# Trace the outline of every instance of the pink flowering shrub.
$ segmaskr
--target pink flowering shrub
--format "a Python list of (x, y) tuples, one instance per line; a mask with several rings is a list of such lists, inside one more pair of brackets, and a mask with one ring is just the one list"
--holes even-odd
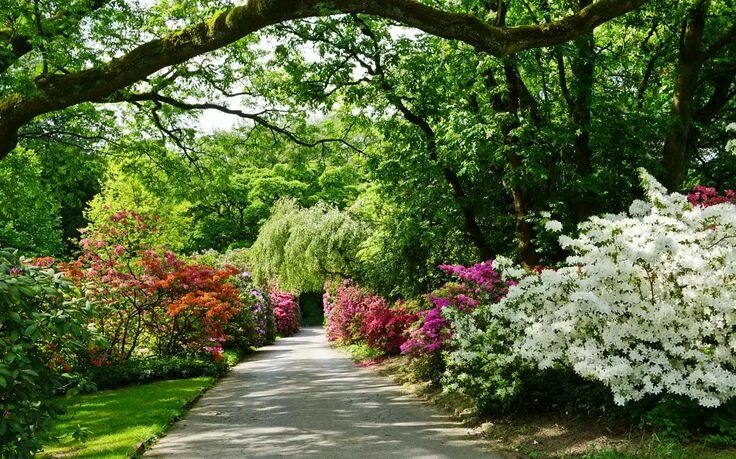
[(736, 193), (733, 189), (728, 189), (721, 195), (715, 188), (699, 185), (694, 188), (688, 195), (687, 198), (690, 203), (695, 206), (706, 207), (730, 202), (732, 203), (736, 203)]
[(386, 354), (398, 354), (402, 345), (407, 338), (408, 329), (418, 318), (417, 314), (408, 310), (403, 304), (391, 305), (381, 297), (366, 291), (356, 284), (347, 279), (336, 286), (326, 284), (323, 299), (327, 328), (328, 340), (347, 345), (363, 342), (369, 346)]
[(289, 293), (277, 291), (272, 291), (269, 293), (271, 300), (276, 323), (276, 329), (278, 334), (283, 337), (295, 335), (299, 330), (300, 318), (300, 311), (296, 296)]
[(348, 280), (344, 280), (336, 286), (332, 284), (326, 284), (323, 302), (326, 320), (328, 339), (345, 345), (354, 344), (361, 341), (361, 335), (362, 323), (367, 306), (363, 300), (363, 294), (357, 285)]
[(494, 303), (499, 301), (505, 296), (513, 282), (502, 280), (500, 273), (493, 269), (492, 260), (467, 267), (456, 265), (439, 265), (441, 270), (456, 277), (462, 282), (458, 284), (447, 284), (442, 288), (429, 294), (428, 298), (433, 307), (423, 313), (422, 319), (410, 333), (409, 339), (401, 347), (401, 353), (417, 356), (446, 349), (447, 345), (452, 337), (451, 321), (446, 317), (445, 310), (449, 308), (462, 313), (470, 314), (478, 305), (480, 300)]

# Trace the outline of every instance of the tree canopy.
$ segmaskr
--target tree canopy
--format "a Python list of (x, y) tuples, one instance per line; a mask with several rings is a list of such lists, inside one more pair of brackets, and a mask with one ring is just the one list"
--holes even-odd
[[(438, 282), (432, 266), (450, 260), (469, 263), (503, 254), (513, 255), (528, 266), (553, 263), (565, 256), (543, 226), (552, 217), (571, 230), (591, 215), (622, 210), (639, 195), (637, 169), (644, 166), (671, 190), (686, 190), (697, 184), (732, 187), (736, 163), (725, 147), (735, 134), (727, 128), (736, 120), (736, 5), (732, 0), (418, 1), (303, 1), (263, 0), (237, 4), (223, 0), (152, 1), (82, 0), (71, 2), (11, 2), (0, 35), (0, 151), (9, 152), (16, 144), (39, 159), (50, 209), (59, 208), (43, 233), (72, 242), (59, 251), (73, 251), (78, 232), (101, 206), (140, 202), (180, 231), (168, 244), (184, 252), (252, 246), (277, 201), (288, 197), (306, 209), (322, 202), (343, 211), (352, 205), (373, 230), (361, 244), (359, 274), (377, 289), (392, 295), (412, 295)], [(203, 112), (240, 120), (230, 132), (207, 132), (201, 127)], [(98, 191), (89, 213), (83, 210)]]

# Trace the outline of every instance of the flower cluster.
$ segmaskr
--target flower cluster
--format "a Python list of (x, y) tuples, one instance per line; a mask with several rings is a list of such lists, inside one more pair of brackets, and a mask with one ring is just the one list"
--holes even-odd
[(276, 329), (278, 334), (283, 337), (292, 336), (298, 332), (301, 318), (299, 306), (297, 299), (293, 294), (277, 291), (272, 291), (269, 293), (273, 308), (273, 312), (276, 322)]
[[(232, 281), (239, 271), (232, 267), (215, 268), (182, 258), (164, 248), (151, 244), (147, 237), (156, 230), (154, 218), (128, 211), (119, 211), (98, 227), (87, 230), (81, 243), (82, 252), (78, 259), (62, 266), (69, 277), (85, 290), (86, 296), (97, 304), (97, 312), (93, 321), (96, 327), (106, 337), (108, 347), (105, 355), (114, 360), (127, 360), (142, 346), (161, 355), (169, 355), (208, 351), (213, 339), (224, 337), (227, 324), (243, 307), (239, 291)], [(99, 361), (99, 355), (90, 356), (95, 362)], [(41, 266), (49, 262), (42, 259)]]
[(351, 344), (363, 342), (387, 355), (398, 354), (407, 337), (407, 332), (410, 327), (417, 319), (418, 315), (408, 310), (400, 303), (392, 306), (381, 297), (367, 292), (356, 284), (346, 280), (334, 288), (327, 283), (323, 297), (328, 339), (343, 344)]
[(367, 307), (363, 300), (364, 295), (360, 287), (348, 280), (345, 280), (335, 286), (329, 284), (325, 284), (325, 293), (323, 297), (323, 303), (326, 320), (327, 336), (330, 341), (335, 341), (347, 345), (361, 341), (361, 333), (362, 319)]
[(736, 205), (727, 201), (703, 207), (679, 194), (670, 194), (653, 178), (642, 171), (648, 202), (634, 202), (627, 214), (594, 217), (581, 226), (582, 233), (576, 238), (560, 236), (560, 244), (573, 252), (564, 267), (524, 277), (499, 304), (482, 304), (475, 314), (476, 322), (503, 324), (511, 344), (503, 357), (491, 344), (499, 342), (497, 327), (459, 322), (455, 360), (471, 361), (479, 356), (489, 356), (497, 362), (505, 358), (520, 358), (542, 369), (564, 366), (584, 377), (599, 381), (610, 388), (617, 403), (622, 404), (650, 395), (670, 394), (688, 396), (704, 407), (718, 406), (736, 394), (736, 227)]
[(363, 301), (366, 306), (362, 319), (361, 334), (364, 341), (371, 347), (379, 350), (387, 355), (398, 354), (407, 338), (407, 331), (417, 320), (419, 315), (408, 310), (401, 303), (391, 306), (382, 298), (376, 295), (367, 294), (363, 297)]
[(736, 202), (736, 193), (733, 189), (728, 189), (721, 195), (715, 188), (699, 185), (694, 188), (688, 195), (687, 198), (690, 203), (695, 206), (707, 207), (719, 204)]
[(458, 265), (439, 265), (442, 271), (455, 277), (463, 282), (459, 284), (448, 284), (441, 289), (431, 293), (428, 298), (433, 307), (423, 313), (423, 318), (416, 328), (411, 331), (410, 337), (401, 348), (402, 353), (412, 355), (419, 355), (447, 349), (453, 335), (452, 324), (448, 317), (452, 310), (469, 315), (478, 305), (480, 300), (496, 302), (505, 296), (509, 288), (515, 281), (504, 281), (499, 272), (494, 269), (492, 260), (484, 263), (479, 263), (469, 267)]

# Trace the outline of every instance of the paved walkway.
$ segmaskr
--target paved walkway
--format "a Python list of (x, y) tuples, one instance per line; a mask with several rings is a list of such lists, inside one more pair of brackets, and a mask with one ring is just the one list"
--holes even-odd
[(236, 366), (231, 373), (201, 399), (182, 421), (178, 422), (148, 453), (149, 457), (206, 458), (280, 457), (285, 456), (331, 458), (499, 458), (495, 454), (481, 449), (467, 434), (467, 430), (424, 403), (404, 393), (392, 383), (368, 370), (356, 367), (351, 360), (341, 353), (328, 347), (322, 328), (306, 328), (294, 337), (281, 340), (275, 345), (260, 351), (251, 359)]

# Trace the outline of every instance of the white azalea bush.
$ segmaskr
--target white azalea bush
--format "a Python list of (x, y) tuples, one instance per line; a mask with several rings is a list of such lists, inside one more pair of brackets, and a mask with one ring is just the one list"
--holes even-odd
[[(567, 368), (585, 378), (604, 384), (612, 391), (616, 403), (622, 405), (649, 395), (672, 395), (689, 397), (704, 407), (718, 407), (736, 394), (736, 205), (727, 203), (706, 207), (692, 206), (682, 194), (669, 194), (653, 177), (641, 171), (648, 200), (633, 202), (627, 214), (595, 216), (581, 226), (581, 234), (576, 238), (560, 237), (561, 245), (572, 252), (565, 267), (525, 275), (500, 303), (480, 306), (476, 312), (476, 321), (458, 321), (455, 325), (455, 351), (448, 356), (449, 380), (458, 385), (471, 387), (482, 374), (471, 375), (463, 370), (494, 360), (491, 369), (502, 361), (531, 364), (538, 369)], [(505, 355), (499, 355), (499, 328), (505, 329), (503, 340), (509, 343)], [(520, 275), (499, 263), (497, 267), (512, 275)], [(547, 225), (552, 230), (560, 230), (557, 225)]]

